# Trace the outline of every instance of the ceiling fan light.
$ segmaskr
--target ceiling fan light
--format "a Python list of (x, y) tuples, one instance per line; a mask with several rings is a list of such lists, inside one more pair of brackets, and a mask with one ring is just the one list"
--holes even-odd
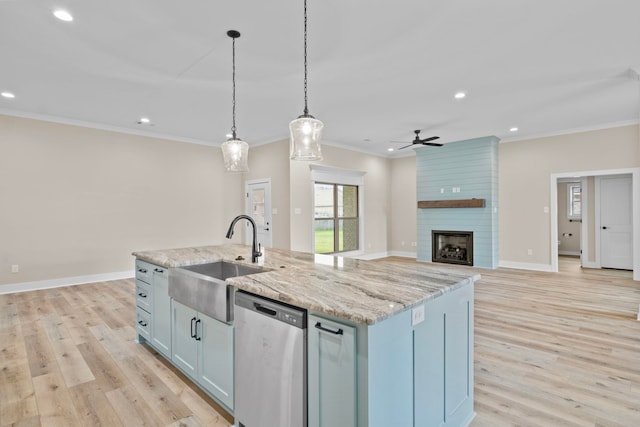
[(290, 122), (289, 126), (290, 130), (290, 156), (291, 160), (296, 160), (317, 161), (322, 160), (321, 147), (320, 143), (324, 124), (319, 120), (307, 115), (299, 117)]
[(227, 172), (248, 172), (248, 145), (246, 142), (239, 139), (230, 139), (223, 143), (221, 146), (224, 161), (224, 165)]

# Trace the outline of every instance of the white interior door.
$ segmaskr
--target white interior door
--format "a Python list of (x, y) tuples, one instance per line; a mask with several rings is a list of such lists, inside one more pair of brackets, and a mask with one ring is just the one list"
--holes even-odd
[(630, 176), (621, 176), (617, 177), (600, 177), (600, 244), (601, 266), (605, 268), (627, 269), (632, 270), (633, 266), (632, 197), (632, 180)]
[[(252, 217), (256, 223), (257, 231), (257, 241), (263, 247), (268, 248), (272, 246), (272, 228), (271, 189), (270, 180), (254, 180), (246, 182), (246, 214)], [(251, 229), (246, 235), (250, 241), (251, 237)], [(249, 240), (247, 244), (252, 244)], [(247, 222), (249, 228), (250, 226)]]

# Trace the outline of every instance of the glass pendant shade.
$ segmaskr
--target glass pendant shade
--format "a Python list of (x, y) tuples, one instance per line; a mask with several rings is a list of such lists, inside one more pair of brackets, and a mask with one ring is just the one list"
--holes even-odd
[(229, 139), (221, 145), (225, 168), (229, 172), (248, 172), (248, 144), (240, 139)]
[(298, 160), (317, 161), (322, 160), (321, 147), (320, 143), (324, 124), (320, 121), (309, 115), (303, 115), (291, 121), (289, 125), (290, 131), (290, 158), (293, 160)]

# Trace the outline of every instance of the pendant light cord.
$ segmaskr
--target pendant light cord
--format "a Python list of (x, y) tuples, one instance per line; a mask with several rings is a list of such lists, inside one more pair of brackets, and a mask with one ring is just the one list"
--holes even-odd
[(235, 36), (232, 39), (232, 88), (233, 86), (232, 93), (232, 129), (231, 127), (233, 141), (237, 139), (236, 134), (236, 88), (235, 75), (236, 71), (235, 60)]
[(307, 0), (304, 0), (304, 105), (304, 116), (308, 116), (308, 105), (307, 88), (308, 82), (307, 75), (308, 71), (307, 50)]

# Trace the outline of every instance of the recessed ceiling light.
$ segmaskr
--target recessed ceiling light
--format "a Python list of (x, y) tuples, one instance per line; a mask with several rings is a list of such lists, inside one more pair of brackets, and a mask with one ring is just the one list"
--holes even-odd
[(150, 119), (146, 117), (141, 117), (138, 121), (137, 123), (140, 124), (148, 124), (150, 123)]
[(67, 22), (69, 22), (73, 21), (73, 17), (68, 11), (61, 9), (58, 9), (54, 10), (53, 15), (60, 20)]
[(512, 132), (516, 132), (520, 129), (517, 127), (513, 127), (509, 129), (511, 133)]
[(394, 151), (394, 148), (388, 148), (387, 151), (390, 152)]
[(15, 95), (13, 93), (4, 91), (5, 92), (1, 92), (0, 94), (2, 97), (11, 99), (15, 98)]
[(466, 93), (464, 92), (458, 92), (454, 95), (455, 99), (462, 99), (466, 97)]

